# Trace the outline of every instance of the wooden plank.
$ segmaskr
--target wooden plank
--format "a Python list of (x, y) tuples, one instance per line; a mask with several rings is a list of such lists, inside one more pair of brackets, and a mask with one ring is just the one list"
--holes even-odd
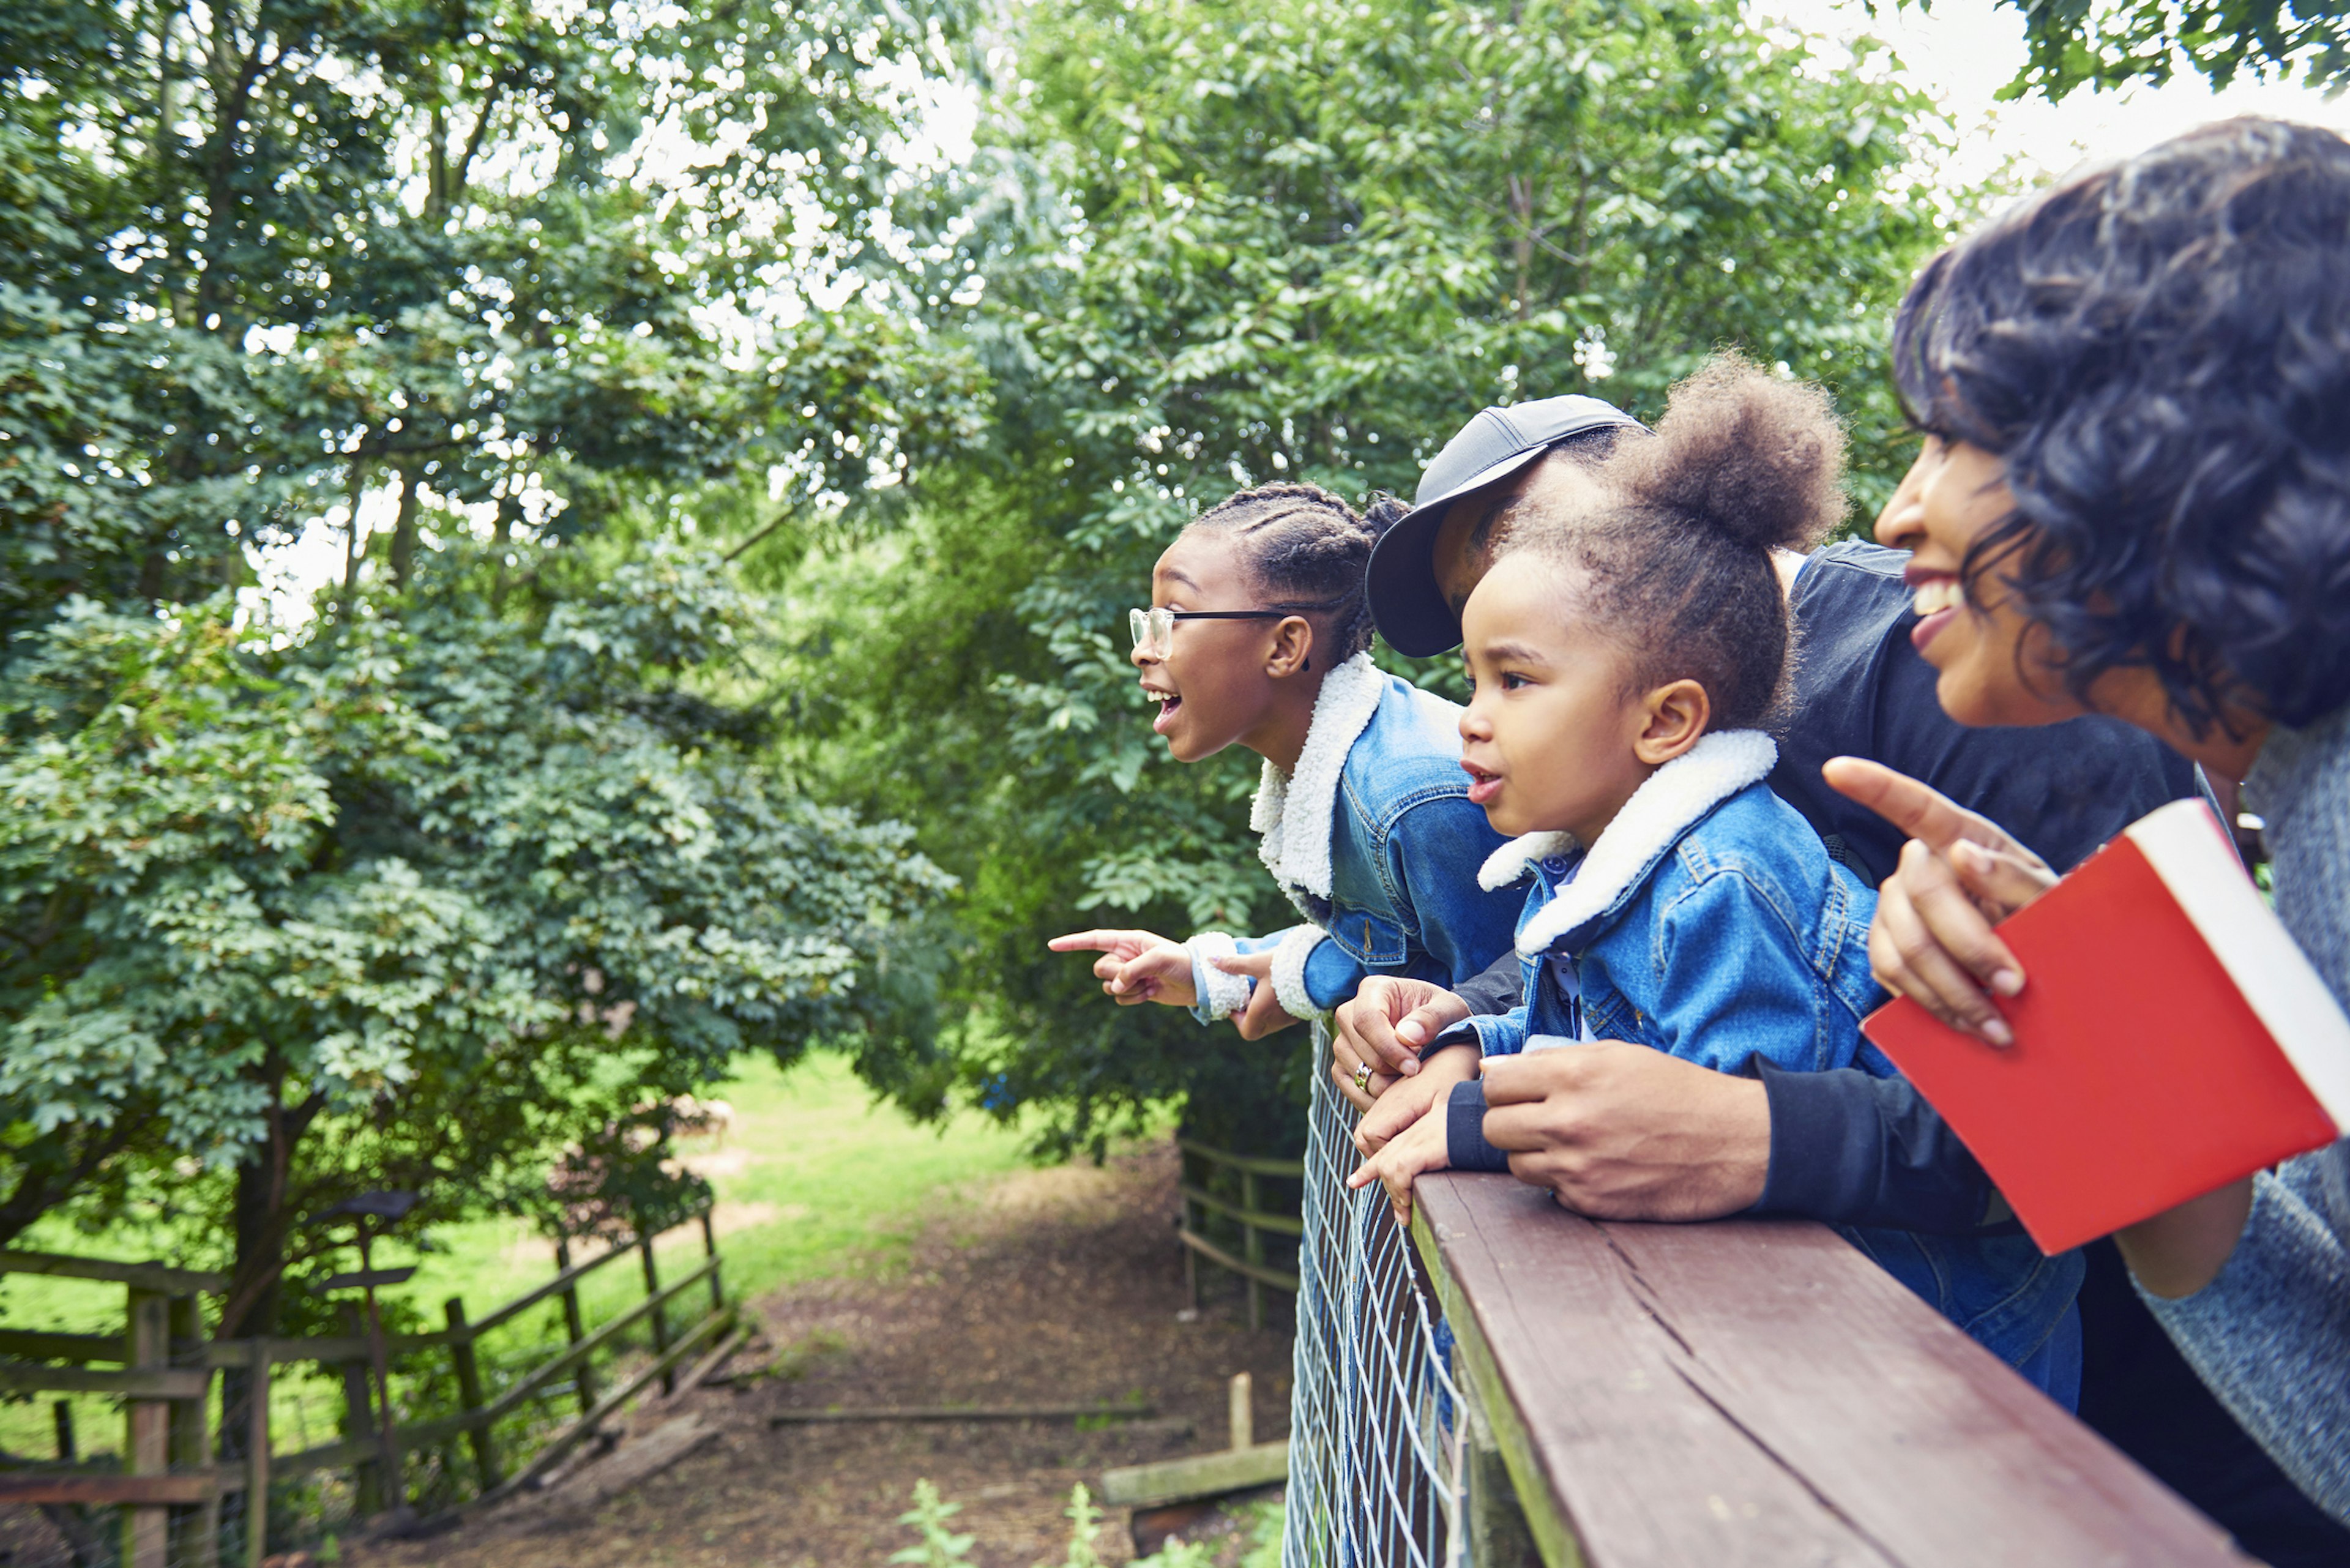
[(1186, 1247), (1206, 1257), (1217, 1264), (1246, 1277), (1257, 1279), (1294, 1295), (1300, 1290), (1298, 1276), (1263, 1265), (1254, 1264), (1229, 1252), (1193, 1231), (1184, 1230), (1178, 1232), (1180, 1241)]
[(1669, 1333), (1687, 1349), (1680, 1364), (1693, 1386), (1905, 1563), (2240, 1563), (2243, 1560), (2219, 1530), (1825, 1227), (1788, 1220), (1701, 1227), (1609, 1224), (1601, 1228)]
[[(666, 1354), (638, 1371), (633, 1376), (603, 1397), (598, 1405), (552, 1438), (520, 1471), (498, 1487), (479, 1496), (458, 1511), (471, 1512), (496, 1503), (535, 1481), (638, 1393), (665, 1373), (723, 1327), (728, 1320), (723, 1314), (707, 1314), (673, 1345)], [(669, 1289), (680, 1290), (698, 1279), (699, 1272)]]
[(127, 1284), (169, 1296), (225, 1292), (229, 1276), (223, 1272), (186, 1270), (154, 1262), (135, 1263), (0, 1248), (0, 1274), (17, 1273), (72, 1278)]
[(1190, 1139), (1177, 1138), (1179, 1147), (1203, 1159), (1237, 1170), (1295, 1179), (1302, 1179), (1305, 1171), (1303, 1159), (1284, 1159), (1240, 1155)]
[(1305, 1233), (1302, 1219), (1258, 1210), (1218, 1197), (1205, 1189), (1188, 1183), (1179, 1183), (1179, 1189), (1181, 1195), (1237, 1220), (1262, 1230), (1298, 1237)]
[(1147, 1418), (1156, 1415), (1155, 1407), (1145, 1406), (1118, 1406), (1046, 1404), (982, 1407), (872, 1407), (845, 1409), (786, 1411), (769, 1415), (768, 1426), (902, 1422), (937, 1423), (1045, 1420), (1092, 1418), (1124, 1420)]
[(120, 1363), (124, 1351), (123, 1334), (87, 1334), (0, 1329), (0, 1355), (30, 1360)]
[(1545, 1563), (1604, 1568), (1813, 1564), (1919, 1568), (2024, 1561), (2037, 1567), (2242, 1563), (2221, 1534), (1824, 1227), (1805, 1221), (1744, 1220), (1689, 1226), (1598, 1224), (1564, 1211), (1542, 1193), (1501, 1176), (1444, 1175), (1420, 1180), (1413, 1230), (1460, 1345), (1455, 1366), (1473, 1385)]
[(745, 1324), (738, 1327), (690, 1369), (679, 1381), (676, 1392), (680, 1397), (700, 1386), (751, 1338), (754, 1331), (752, 1326)]
[(1287, 1477), (1288, 1443), (1286, 1439), (1247, 1448), (1105, 1470), (1101, 1478), (1101, 1501), (1107, 1506), (1144, 1508), (1219, 1495), (1279, 1482)]
[(58, 1474), (16, 1471), (0, 1473), (0, 1506), (45, 1503), (99, 1505), (193, 1505), (214, 1501), (219, 1492), (219, 1479), (209, 1473), (141, 1475), (71, 1473)]
[(73, 1392), (114, 1394), (136, 1398), (163, 1400), (198, 1400), (204, 1397), (211, 1377), (208, 1371), (169, 1367), (112, 1371), (47, 1366), (0, 1365), (0, 1393)]
[[(130, 1376), (168, 1373), (170, 1297), (135, 1285), (128, 1290), (124, 1364)], [(169, 1406), (165, 1403), (134, 1398), (125, 1402), (126, 1437), (123, 1451), (128, 1470), (135, 1477), (153, 1478), (166, 1473), (169, 1464)], [(143, 1500), (122, 1511), (120, 1560), (125, 1568), (166, 1568), (169, 1557), (169, 1510)]]
[(552, 1512), (586, 1513), (666, 1469), (720, 1436), (720, 1428), (695, 1412), (669, 1420), (643, 1436), (623, 1444), (612, 1454), (555, 1483), (546, 1493), (545, 1506)]

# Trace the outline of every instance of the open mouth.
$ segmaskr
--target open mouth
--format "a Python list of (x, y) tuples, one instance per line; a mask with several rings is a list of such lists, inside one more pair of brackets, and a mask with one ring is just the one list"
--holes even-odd
[(1503, 783), (1501, 775), (1480, 767), (1464, 760), (1461, 765), (1472, 780), (1467, 794), (1471, 802), (1481, 806), (1485, 805), (1498, 794)]
[(1933, 576), (1913, 582), (1913, 608), (1920, 618), (1911, 630), (1911, 641), (1922, 652), (1957, 614), (1965, 602), (1964, 586), (1956, 576)]
[(1165, 734), (1183, 703), (1180, 695), (1144, 688), (1147, 693), (1158, 699), (1160, 705), (1152, 725), (1154, 732)]

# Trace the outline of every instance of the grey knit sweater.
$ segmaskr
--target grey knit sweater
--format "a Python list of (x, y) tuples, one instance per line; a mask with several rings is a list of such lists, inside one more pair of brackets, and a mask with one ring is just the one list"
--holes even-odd
[[(2291, 1161), (2257, 1179), (2250, 1220), (2230, 1259), (2212, 1283), (2193, 1295), (2172, 1301), (2139, 1293), (2202, 1379), (2303, 1490), (2334, 1516), (2350, 1522), (2350, 1139)], [(2279, 916), (2345, 1009), (2350, 1009), (2350, 707), (2306, 729), (2272, 733), (2244, 785), (2247, 805), (2264, 818)]]

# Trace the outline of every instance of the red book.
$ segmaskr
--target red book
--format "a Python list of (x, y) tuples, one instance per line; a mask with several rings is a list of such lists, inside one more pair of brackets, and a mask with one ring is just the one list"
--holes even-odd
[(1960, 1134), (2044, 1252), (2070, 1249), (2335, 1138), (2350, 1117), (2350, 1022), (2251, 881), (2219, 821), (2201, 801), (2177, 802), (2151, 813), (1998, 929), (2028, 977), (2022, 993), (2001, 1003), (2016, 1042), (2002, 1050), (1946, 1027), (1911, 1001), (1898, 998), (1868, 1017), (1863, 1028)]

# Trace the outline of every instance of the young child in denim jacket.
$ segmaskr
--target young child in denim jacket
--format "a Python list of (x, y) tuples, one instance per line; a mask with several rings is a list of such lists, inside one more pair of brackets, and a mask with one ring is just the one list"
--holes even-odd
[(1252, 815), (1263, 861), (1306, 922), (1262, 938), (1205, 932), (1182, 944), (1147, 930), (1094, 930), (1055, 939), (1053, 950), (1101, 952), (1093, 971), (1121, 1005), (1150, 1001), (1192, 1007), (1203, 1023), (1232, 1015), (1250, 1038), (1336, 1007), (1374, 971), (1459, 984), (1509, 949), (1519, 899), (1512, 891), (1481, 889), (1467, 873), (1502, 845), (1460, 770), (1459, 707), (1378, 670), (1367, 654), (1373, 630), (1363, 591), (1366, 563), (1381, 529), (1402, 507), (1382, 500), (1367, 520), (1336, 496), (1308, 484), (1276, 484), (1243, 492), (1202, 513), (1163, 554), (1153, 571), (1152, 608), (1132, 612), (1133, 656), (1144, 690), (1161, 704), (1153, 724), (1179, 762), (1199, 762), (1237, 742), (1265, 758)]
[[(1479, 881), (1493, 889), (1532, 879), (1516, 933), (1525, 1001), (1509, 1015), (1470, 1019), (1485, 1056), (1606, 1040), (1634, 1041), (1727, 1072), (1859, 1068), (1889, 1076), (1895, 1069), (1861, 1034), (1860, 1019), (1881, 1001), (1866, 953), (1876, 894), (1829, 856), (1813, 828), (1763, 784), (1777, 757), (1766, 730), (1789, 676), (1789, 621), (1771, 552), (1814, 546), (1839, 517), (1842, 438), (1824, 395), (1726, 358), (1675, 389), (1653, 438), (1625, 440), (1597, 470), (1591, 514), (1548, 519), (1476, 588), (1464, 611), (1464, 649), (1476, 694), (1461, 724), (1471, 796), (1513, 841), (1486, 860)], [(1845, 1236), (1964, 1329), (2069, 1407), (2079, 1381), (2078, 1254), (2046, 1260), (2023, 1235), (1963, 1239), (1843, 1227)], [(1471, 1127), (1455, 1148), (1449, 1114), (1425, 1115), (1356, 1172), (1352, 1186), (1384, 1180), (1401, 1209), (1416, 1173), (1447, 1167), (1482, 1142)]]

